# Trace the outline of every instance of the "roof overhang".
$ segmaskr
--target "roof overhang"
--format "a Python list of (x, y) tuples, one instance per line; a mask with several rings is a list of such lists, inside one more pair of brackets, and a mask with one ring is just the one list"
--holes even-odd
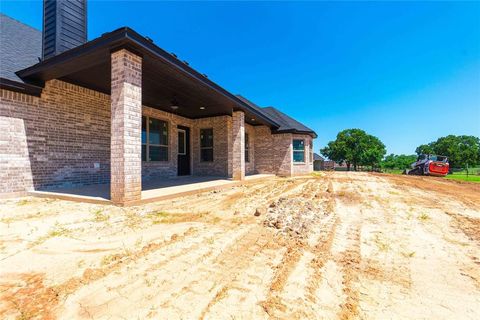
[(287, 133), (305, 135), (310, 135), (313, 139), (317, 138), (317, 134), (312, 130), (313, 131), (304, 131), (292, 129), (287, 129), (283, 130), (272, 130), (272, 134), (280, 134)]
[(0, 78), (0, 87), (1, 89), (5, 89), (16, 92), (22, 93), (39, 97), (40, 96), (42, 91), (42, 87), (37, 86), (8, 79), (4, 78)]
[(47, 80), (57, 79), (75, 84), (110, 95), (111, 85), (111, 53), (124, 48), (142, 57), (142, 101), (144, 105), (169, 112), (174, 112), (170, 107), (173, 99), (178, 102), (179, 108), (174, 113), (191, 119), (223, 115), (231, 115), (233, 111), (245, 111), (245, 122), (253, 125), (266, 124), (273, 130), (279, 127), (279, 124), (224, 89), (171, 54), (156, 46), (153, 42), (127, 27), (123, 27), (86, 43), (80, 46), (48, 59), (16, 73), (28, 85), (42, 88)]

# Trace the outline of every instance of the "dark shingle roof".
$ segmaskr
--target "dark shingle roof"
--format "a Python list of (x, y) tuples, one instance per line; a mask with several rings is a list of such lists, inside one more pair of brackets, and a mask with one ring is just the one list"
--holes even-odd
[(0, 13), (0, 78), (4, 78), (12, 81), (23, 82), (15, 73), (15, 72), (31, 66), (38, 62), (38, 57), (41, 57), (42, 43), (42, 32), (24, 24), (5, 15)]
[(323, 157), (316, 153), (314, 153), (313, 158), (314, 156), (314, 161), (321, 160), (319, 161), (324, 161), (325, 159)]
[(289, 116), (284, 113), (273, 107), (260, 107), (251, 101), (240, 95), (237, 95), (237, 97), (254, 108), (268, 117), (280, 125), (280, 127), (275, 131), (280, 132), (289, 132), (300, 133), (313, 134), (316, 138), (316, 133), (311, 129)]
[(311, 133), (316, 134), (313, 130), (307, 127), (293, 118), (273, 107), (266, 107), (261, 110), (273, 120), (281, 125), (277, 131), (282, 133), (282, 131), (287, 132), (292, 131), (300, 133)]

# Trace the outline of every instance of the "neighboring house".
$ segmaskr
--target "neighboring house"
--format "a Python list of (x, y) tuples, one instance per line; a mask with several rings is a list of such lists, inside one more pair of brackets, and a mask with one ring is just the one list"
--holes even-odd
[(313, 162), (314, 167), (314, 171), (317, 171), (324, 170), (324, 163), (325, 159), (316, 153), (315, 152), (313, 156), (314, 158), (314, 164)]
[(246, 174), (264, 173), (288, 176), (310, 173), (313, 169), (313, 140), (316, 136), (315, 132), (273, 107), (262, 108), (240, 96), (233, 95), (176, 57), (158, 47), (151, 39), (144, 37), (127, 27), (120, 28), (87, 42), (86, 5), (85, 1), (45, 1), (44, 6), (44, 28), (43, 33), (4, 15), (0, 15), (0, 194), (17, 194), (32, 190), (110, 183), (110, 198), (115, 203), (123, 204), (141, 199), (142, 180), (163, 179), (180, 175), (203, 175), (229, 177), (236, 180), (243, 180)]
[(336, 165), (336, 163), (334, 161), (330, 160), (324, 160), (323, 163), (322, 170), (334, 170)]

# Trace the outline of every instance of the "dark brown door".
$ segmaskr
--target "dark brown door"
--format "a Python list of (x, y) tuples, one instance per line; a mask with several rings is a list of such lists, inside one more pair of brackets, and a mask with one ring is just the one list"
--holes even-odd
[(178, 132), (178, 167), (177, 172), (178, 176), (188, 175), (192, 174), (190, 172), (190, 130), (188, 127), (178, 126), (177, 130)]

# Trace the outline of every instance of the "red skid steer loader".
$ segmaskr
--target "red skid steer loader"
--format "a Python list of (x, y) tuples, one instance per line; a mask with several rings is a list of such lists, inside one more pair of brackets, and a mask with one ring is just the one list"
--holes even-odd
[(413, 175), (421, 175), (440, 176), (442, 177), (447, 175), (449, 171), (449, 167), (448, 158), (444, 156), (433, 155), (429, 154), (420, 154), (415, 162), (411, 164), (412, 169), (404, 171), (404, 174)]

